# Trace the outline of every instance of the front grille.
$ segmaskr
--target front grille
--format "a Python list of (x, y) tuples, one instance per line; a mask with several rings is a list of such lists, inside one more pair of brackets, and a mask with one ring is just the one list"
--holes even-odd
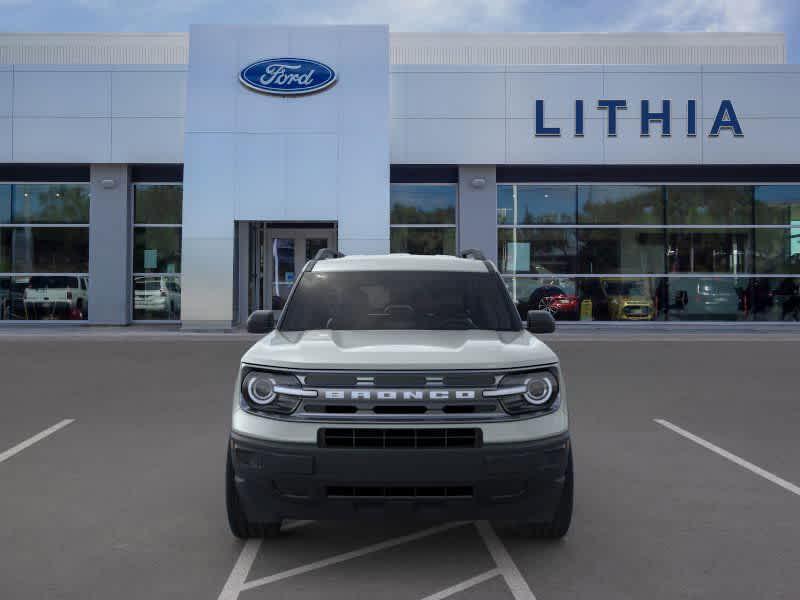
[(384, 428), (380, 429), (368, 428), (324, 428), (319, 431), (319, 447), (334, 448), (370, 448), (374, 449), (393, 448), (421, 449), (440, 448), (476, 448), (482, 445), (481, 430), (476, 428), (428, 428), (424, 429), (406, 428), (400, 429)]
[(327, 498), (369, 499), (382, 499), (386, 500), (397, 499), (465, 499), (474, 497), (473, 486), (432, 486), (428, 485), (412, 486), (356, 486), (338, 485), (326, 487)]

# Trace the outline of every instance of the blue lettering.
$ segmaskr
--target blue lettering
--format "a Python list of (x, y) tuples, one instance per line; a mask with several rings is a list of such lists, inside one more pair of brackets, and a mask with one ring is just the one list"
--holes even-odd
[(583, 100), (575, 100), (575, 137), (583, 137), (584, 133), (584, 107)]
[(697, 125), (696, 114), (696, 100), (691, 99), (687, 103), (687, 136), (692, 137), (696, 136), (696, 129)]
[(617, 124), (616, 113), (617, 109), (627, 109), (626, 100), (599, 100), (597, 108), (601, 110), (606, 109), (608, 110), (608, 131), (607, 135), (610, 137), (616, 137), (616, 122)]
[(540, 99), (537, 99), (535, 105), (535, 136), (540, 137), (551, 136), (560, 136), (560, 127), (544, 127), (544, 101)]
[(640, 136), (647, 137), (650, 135), (649, 130), (650, 121), (661, 121), (661, 137), (668, 137), (671, 135), (670, 120), (670, 111), (671, 105), (670, 100), (662, 100), (662, 112), (658, 113), (649, 111), (649, 100), (641, 100), (641, 129)]
[(742, 130), (730, 100), (722, 100), (717, 114), (709, 134), (710, 137), (715, 137), (719, 135), (720, 128), (731, 129), (736, 137), (743, 136)]

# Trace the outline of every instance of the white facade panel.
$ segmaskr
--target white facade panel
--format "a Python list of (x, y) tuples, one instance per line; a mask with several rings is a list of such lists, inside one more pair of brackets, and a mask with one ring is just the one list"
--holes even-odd
[(586, 117), (599, 116), (592, 113), (597, 99), (603, 97), (603, 75), (601, 69), (595, 71), (563, 72), (511, 72), (507, 74), (506, 94), (507, 102), (507, 117), (512, 118), (534, 118), (535, 99), (543, 99), (546, 123), (553, 118), (573, 118), (575, 110), (575, 100), (584, 99)]
[[(626, 99), (629, 107), (623, 117), (640, 119), (641, 100), (648, 100), (650, 113), (662, 112), (664, 100), (670, 100), (670, 112), (672, 118), (687, 118), (687, 100), (696, 100), (698, 117), (700, 115), (703, 93), (699, 67), (693, 72), (677, 72), (661, 70), (654, 72), (652, 68), (648, 71), (606, 72), (604, 76), (604, 92), (602, 97), (608, 99)], [(598, 95), (587, 108), (596, 112)]]
[(9, 117), (12, 115), (13, 103), (13, 75), (10, 66), (0, 66), (0, 117)]
[[(186, 132), (185, 136), (184, 159), (184, 184), (183, 237), (220, 238), (233, 235), (234, 207), (236, 202), (231, 200), (236, 188), (237, 174), (236, 168), (235, 137), (234, 133), (194, 133)], [(191, 204), (187, 204), (185, 198), (191, 198)]]
[[(286, 196), (286, 137), (281, 134), (235, 134), (234, 168), (233, 179), (235, 187), (232, 191), (234, 198), (236, 220), (246, 221), (262, 219), (261, 214), (272, 214), (276, 220), (286, 219), (286, 211), (282, 201)], [(259, 177), (249, 177), (250, 173), (259, 173)]]
[(34, 163), (51, 162), (69, 162), (76, 163), (111, 162), (111, 119), (106, 117), (96, 118), (32, 118), (15, 116), (13, 126), (13, 161)]
[(9, 162), (12, 160), (12, 121), (10, 118), (0, 117), (0, 161)]
[(416, 118), (402, 120), (406, 138), (406, 153), (404, 163), (472, 164), (503, 163), (505, 156), (505, 119), (497, 119)]
[(640, 119), (618, 119), (618, 136), (605, 138), (604, 163), (625, 165), (642, 164), (700, 164), (702, 160), (702, 136), (688, 137), (686, 133), (687, 128), (686, 119), (671, 118), (672, 133), (671, 137), (662, 137), (660, 123), (651, 124), (649, 137), (640, 137)]
[(511, 164), (601, 164), (603, 160), (603, 151), (605, 120), (601, 118), (586, 119), (583, 138), (574, 136), (574, 118), (549, 119), (548, 126), (561, 128), (562, 133), (561, 137), (534, 137), (535, 125), (533, 117), (528, 119), (508, 119), (506, 123), (507, 129), (507, 150), (505, 162)]
[(501, 72), (496, 73), (466, 72), (439, 72), (427, 73), (407, 73), (405, 78), (406, 92), (405, 114), (392, 110), (395, 116), (407, 117), (460, 118), (502, 118), (505, 114), (505, 74)]
[(302, 134), (286, 136), (286, 191), (285, 218), (289, 220), (333, 221), (337, 220), (338, 137), (334, 134)]
[(703, 163), (709, 164), (800, 164), (800, 152), (797, 141), (800, 134), (800, 118), (775, 118), (741, 119), (744, 136), (735, 138), (729, 130), (722, 130), (718, 137), (707, 136), (714, 119), (703, 119)]
[[(390, 214), (389, 191), (390, 172), (389, 161), (389, 150), (384, 137), (377, 135), (370, 138), (358, 133), (339, 136), (339, 158), (337, 174), (337, 204), (340, 244), (342, 239), (384, 239), (384, 245), (377, 253), (386, 253), (389, 249), (389, 232)], [(363, 159), (365, 154), (373, 157), (369, 167), (365, 167)]]
[(703, 92), (705, 100), (702, 116), (713, 120), (719, 109), (721, 99), (732, 99), (737, 116), (741, 119), (752, 117), (800, 117), (800, 71), (787, 69), (783, 72), (760, 73), (756, 72), (721, 73), (705, 73), (703, 77)]
[(187, 97), (185, 129), (187, 133), (204, 132), (220, 132), (233, 131), (236, 125), (236, 115), (234, 107), (238, 85), (234, 85), (240, 66), (238, 61), (237, 40), (222, 27), (216, 28), (204, 27), (201, 34), (199, 29), (192, 34), (195, 41), (191, 49), (193, 59), (188, 66), (186, 90)]
[(111, 119), (112, 129), (112, 155), (111, 162), (118, 163), (178, 163), (183, 162), (183, 127), (184, 119), (180, 117), (152, 117), (124, 118), (120, 117)]
[(186, 71), (164, 71), (144, 70), (142, 71), (114, 71), (111, 75), (112, 102), (111, 100), (112, 117), (182, 117), (185, 113), (186, 91)]
[(109, 72), (97, 71), (29, 71), (17, 70), (14, 74), (14, 115), (18, 117), (94, 117), (109, 116), (111, 103), (111, 78)]

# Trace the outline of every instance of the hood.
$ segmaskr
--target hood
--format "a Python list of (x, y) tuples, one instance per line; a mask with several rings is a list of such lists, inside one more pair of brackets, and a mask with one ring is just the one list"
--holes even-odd
[(243, 362), (256, 365), (303, 369), (390, 370), (490, 369), (516, 368), (556, 363), (558, 358), (546, 345), (527, 331), (511, 332), (477, 331), (392, 331), (346, 331), (315, 330), (303, 332), (272, 332), (254, 345), (244, 354)]

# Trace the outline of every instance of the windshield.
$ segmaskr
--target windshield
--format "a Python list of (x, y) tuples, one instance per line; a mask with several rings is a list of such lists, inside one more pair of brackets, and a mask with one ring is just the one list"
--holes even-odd
[(606, 282), (606, 289), (609, 295), (634, 296), (640, 296), (647, 295), (647, 293), (642, 282), (637, 281), (635, 282)]
[(298, 283), (285, 310), (281, 331), (298, 331), (321, 329), (346, 330), (461, 330), (476, 329), (502, 331), (517, 331), (521, 329), (520, 319), (503, 284), (494, 273), (416, 271), (412, 272), (361, 271), (357, 272), (306, 272)]

